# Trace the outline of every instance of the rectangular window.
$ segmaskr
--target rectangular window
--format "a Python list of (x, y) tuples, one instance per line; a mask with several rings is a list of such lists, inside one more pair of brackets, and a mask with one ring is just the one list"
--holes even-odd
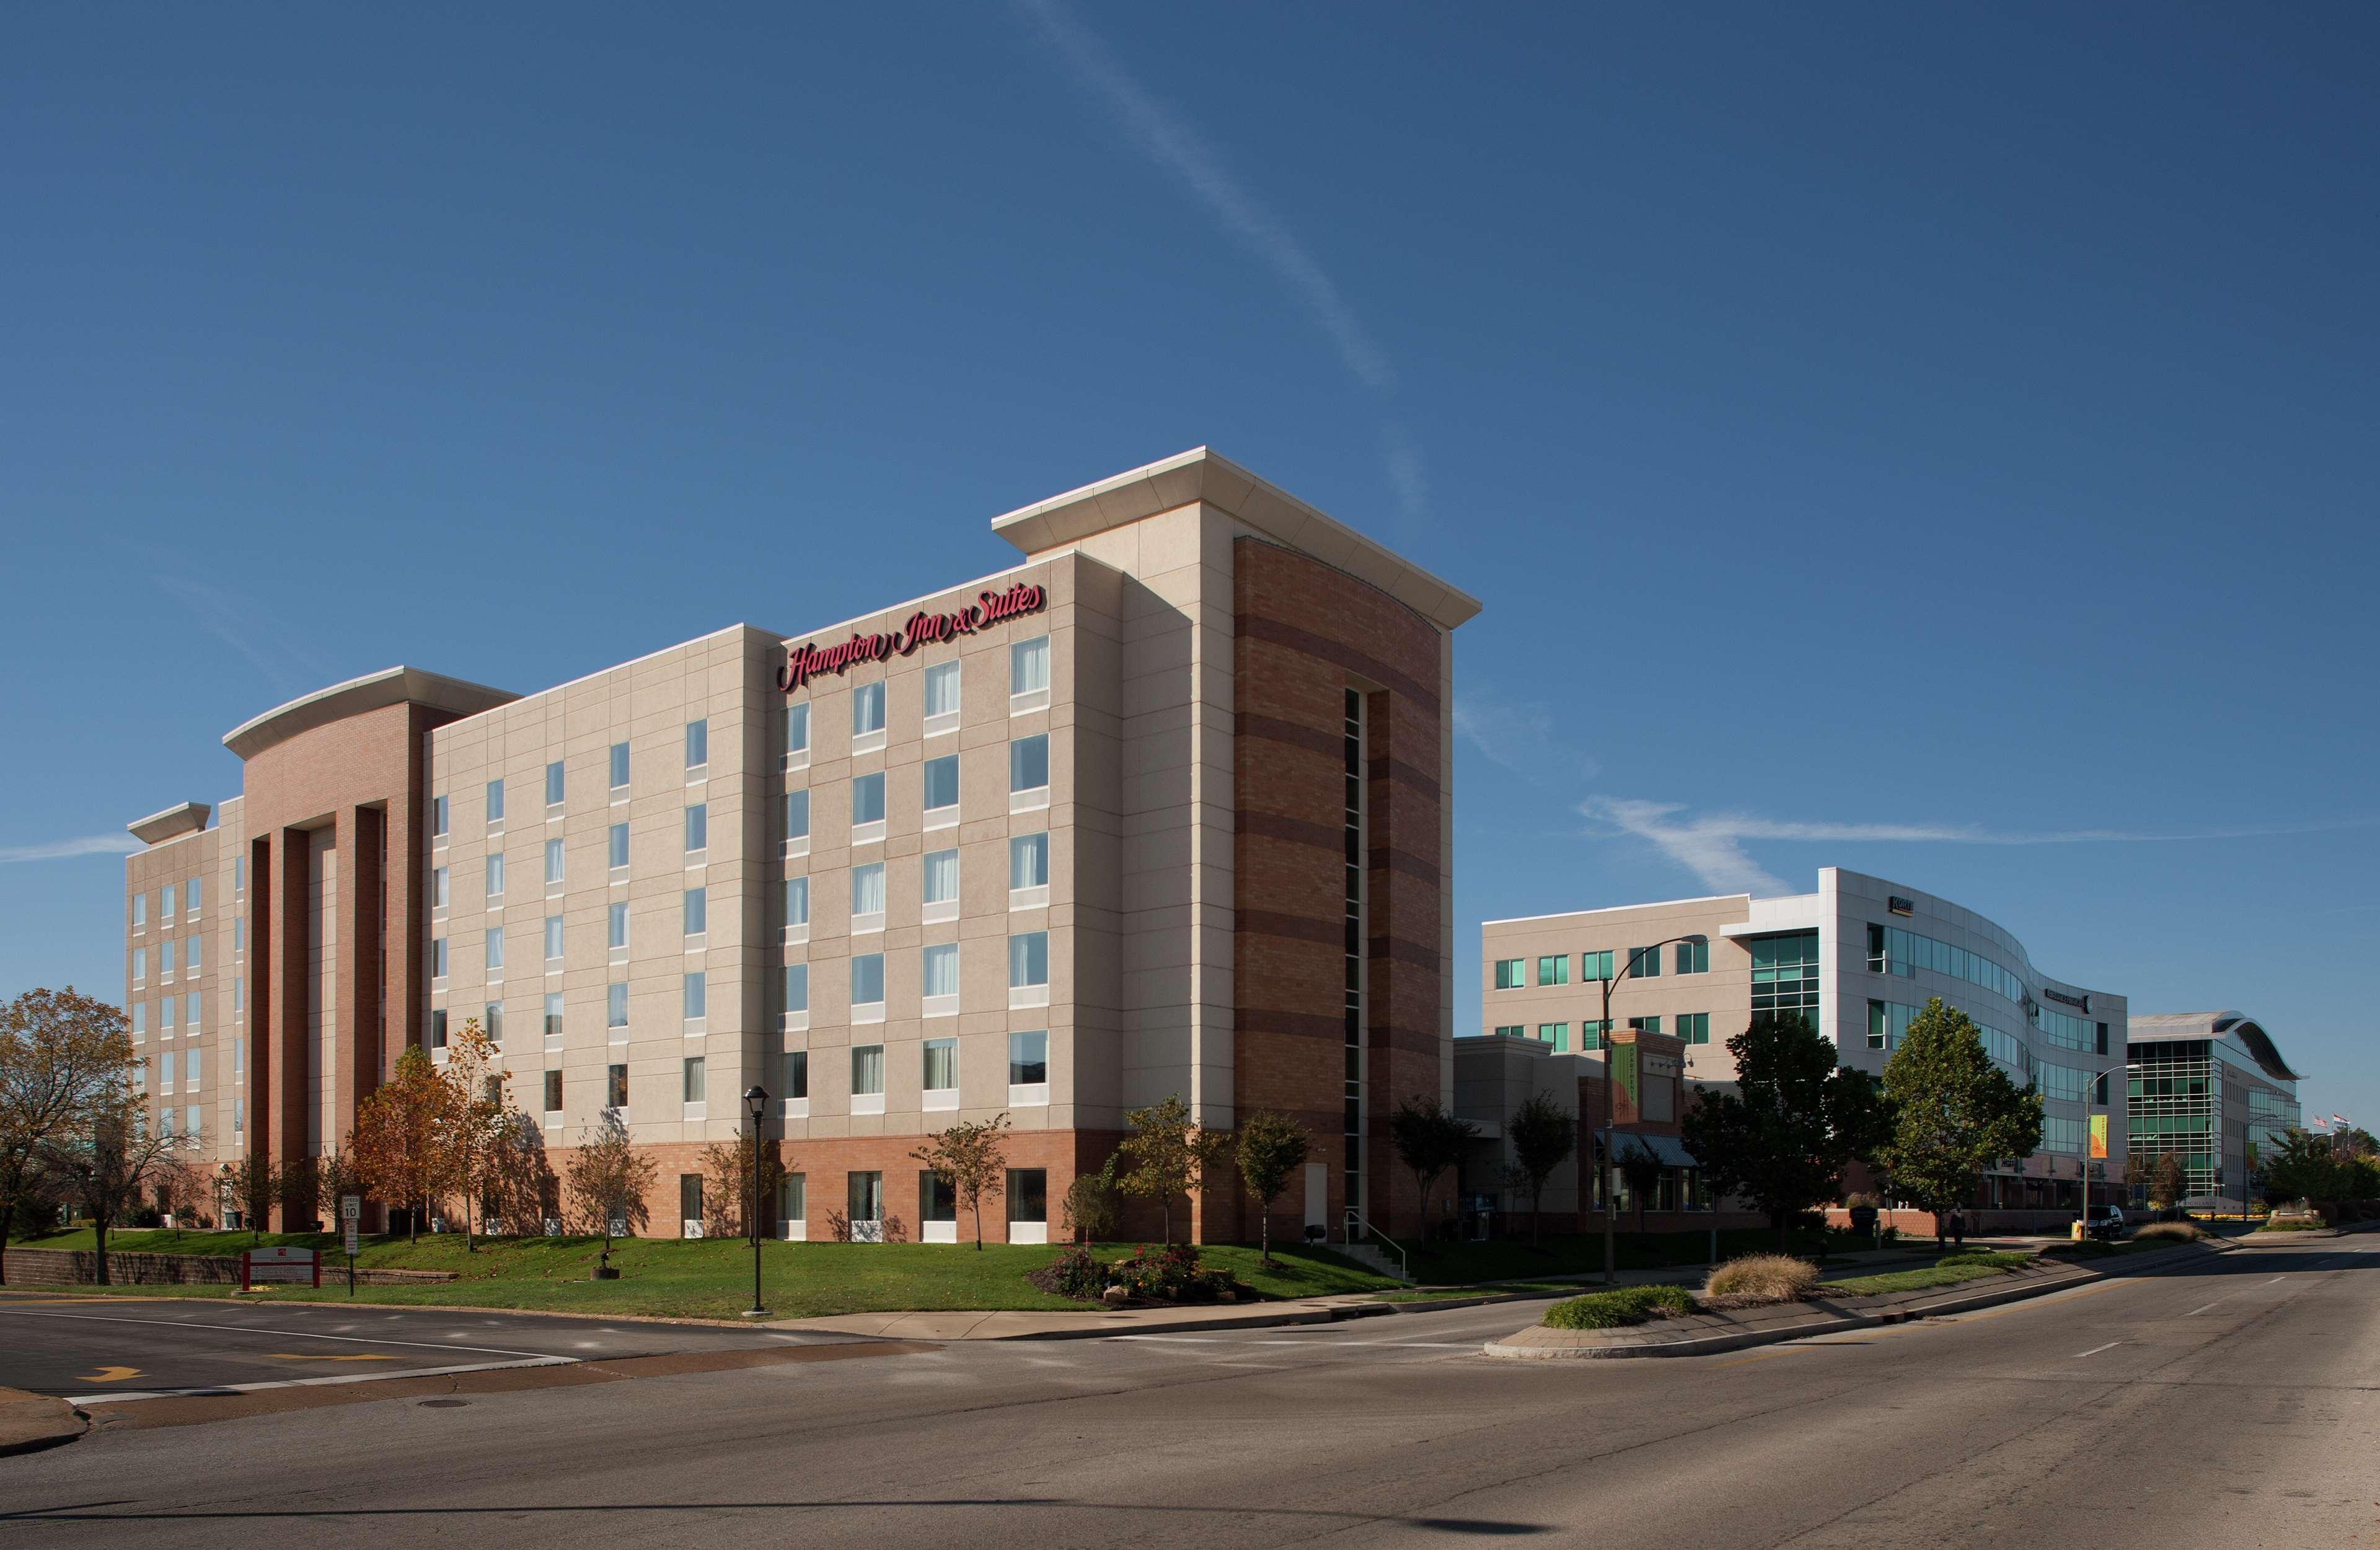
[(608, 765), (609, 787), (614, 793), (625, 790), (630, 783), (629, 744), (625, 741), (610, 745)]
[(880, 682), (854, 685), (852, 703), (852, 732), (856, 740), (871, 733), (882, 734), (886, 726), (886, 684)]
[(448, 1040), (448, 1014), (446, 1009), (433, 1009), (430, 1015), (429, 1045), (431, 1049), (442, 1049), (446, 1047)]
[(545, 802), (549, 808), (561, 805), (565, 800), (565, 762), (560, 760), (550, 761), (545, 769)]
[(1540, 956), (1537, 961), (1536, 982), (1539, 987), (1563, 985), (1569, 982), (1569, 961), (1566, 954)]
[(548, 963), (559, 962), (564, 957), (564, 915), (550, 915), (543, 918), (543, 958)]
[(1599, 1020), (1592, 1020), (1580, 1023), (1580, 1047), (1583, 1051), (1601, 1048), (1609, 1031), (1609, 1023)]
[(245, 855), (236, 855), (234, 859), (234, 886), (236, 894), (244, 891), (245, 884)]
[(147, 894), (144, 890), (132, 896), (130, 902), (132, 926), (137, 928), (144, 926), (147, 916)]
[(549, 886), (559, 886), (565, 882), (565, 851), (564, 841), (558, 837), (546, 840), (544, 849), (543, 881)]
[(851, 822), (855, 829), (865, 824), (884, 822), (885, 817), (885, 776), (881, 771), (854, 778), (851, 783)]
[(501, 824), (504, 817), (504, 782), (500, 779), (487, 782), (485, 790), (486, 799), (486, 821), (492, 827)]
[[(919, 1218), (929, 1230), (927, 1241), (955, 1241), (956, 1203), (954, 1188), (949, 1181), (931, 1169), (920, 1169), (917, 1174)], [(931, 1230), (939, 1226), (945, 1229), (941, 1238), (934, 1237)]]
[(200, 1089), (201, 1082), (203, 1051), (201, 1047), (191, 1047), (184, 1053), (184, 1085), (187, 1092), (196, 1093)]
[(680, 1210), (682, 1221), (699, 1224), (703, 1215), (703, 1176), (698, 1174), (680, 1174)]
[(185, 972), (189, 975), (198, 975), (202, 969), (202, 951), (204, 940), (203, 936), (192, 936), (185, 939)]
[(1526, 1025), (1496, 1025), (1492, 1030), (1494, 1035), (1498, 1036), (1522, 1037), (1527, 1035)]
[(787, 707), (787, 726), (784, 748), (788, 755), (806, 755), (809, 747), (809, 705), (806, 702)]
[(868, 1241), (879, 1241), (883, 1211), (882, 1173), (879, 1171), (853, 1171), (847, 1174), (847, 1220), (856, 1226), (861, 1223), (868, 1224)]
[(145, 1034), (147, 1002), (136, 1000), (129, 1006), (130, 1031), (136, 1042)]
[(176, 941), (169, 938), (158, 943), (159, 970), (162, 976), (170, 976), (176, 972)]
[(626, 1064), (615, 1062), (607, 1065), (606, 1089), (606, 1106), (613, 1109), (625, 1109), (628, 1103), (628, 1068)]
[(806, 877), (784, 879), (783, 893), (784, 923), (787, 926), (807, 926), (809, 922), (809, 879)]
[(1707, 1045), (1709, 1041), (1709, 1013), (1681, 1014), (1676, 1021), (1676, 1035), (1691, 1045)]
[(958, 1085), (958, 1051), (955, 1038), (927, 1039), (923, 1045), (922, 1084), (927, 1092), (954, 1091)]
[(194, 877), (187, 880), (185, 887), (185, 909), (188, 914), (196, 915), (201, 913), (201, 879)]
[(564, 1016), (565, 999), (563, 992), (548, 992), (543, 999), (543, 1036), (550, 1047), (558, 1047), (564, 1033)]
[(1050, 687), (1050, 637), (1044, 636), (1013, 643), (1010, 654), (1012, 697), (1047, 691)]
[(1010, 841), (1011, 871), (1010, 889), (1014, 890), (1048, 887), (1050, 879), (1050, 835), (1046, 832), (1014, 836)]
[(1012, 1169), (1007, 1170), (1004, 1196), (1013, 1241), (1023, 1241), (1030, 1235), (1015, 1232), (1016, 1228), (1040, 1228), (1045, 1237), (1048, 1218), (1047, 1201), (1047, 1170), (1043, 1169)]
[(684, 849), (687, 855), (707, 852), (707, 804), (689, 804), (685, 807), (684, 829)]
[(1009, 1036), (1009, 1083), (1011, 1086), (1044, 1086), (1048, 1081), (1048, 1035), (1046, 1031), (1013, 1032)]
[(685, 754), (686, 769), (690, 773), (708, 768), (707, 718), (687, 722), (685, 728)]
[(448, 973), (447, 939), (442, 937), (431, 940), (431, 967), (432, 978), (445, 978)]
[(783, 817), (785, 837), (789, 840), (808, 839), (810, 832), (810, 813), (809, 792), (805, 789), (787, 793), (783, 801)]
[(808, 1056), (807, 1050), (786, 1051), (783, 1061), (783, 1092), (781, 1096), (789, 1100), (805, 1100), (808, 1097)]
[(937, 718), (957, 718), (961, 709), (960, 663), (954, 660), (928, 667), (924, 674), (924, 714), (929, 723)]
[(543, 1112), (549, 1116), (560, 1114), (563, 1107), (563, 1072), (557, 1069), (548, 1069), (543, 1073)]
[(203, 997), (198, 993), (190, 993), (185, 997), (185, 1034), (197, 1034), (200, 1029)]
[(1679, 975), (1703, 974), (1708, 972), (1708, 941), (1674, 943), (1673, 972)]
[(882, 953), (855, 955), (850, 961), (851, 998), (854, 1008), (871, 1007), (880, 1009), (884, 999), (884, 973)]
[(501, 927), (489, 927), (484, 934), (485, 968), (489, 974), (500, 974), (504, 967), (504, 935)]
[(1048, 734), (1044, 733), (1013, 740), (1010, 745), (1011, 763), (1011, 792), (1013, 795), (1045, 790), (1050, 786), (1050, 750)]
[(928, 944), (922, 951), (922, 994), (929, 1002), (936, 998), (948, 998), (954, 1002), (959, 993), (958, 960), (959, 949), (957, 943)]
[(175, 885), (168, 884), (160, 889), (160, 926), (170, 926), (176, 912), (176, 893)]
[(236, 1035), (232, 1041), (232, 1076), (236, 1082), (244, 1076), (244, 1052), (245, 1039)]
[(862, 917), (881, 917), (886, 908), (885, 879), (885, 863), (874, 862), (853, 866), (850, 875), (850, 908), (856, 923)]
[(236, 915), (233, 922), (234, 948), (236, 954), (245, 951), (245, 915)]
[(164, 1094), (172, 1095), (176, 1089), (176, 1063), (175, 1051), (165, 1049), (157, 1056), (159, 1077), (159, 1091)]
[(1495, 989), (1501, 990), (1527, 987), (1525, 960), (1519, 958), (1495, 960)]
[(926, 760), (922, 771), (923, 807), (929, 816), (946, 812), (954, 822), (959, 800), (959, 761), (956, 754)]
[(1629, 1018), (1627, 1025), (1630, 1029), (1651, 1035), (1659, 1035), (1662, 1030), (1662, 1018), (1658, 1016)]
[(922, 860), (922, 900), (928, 906), (947, 905), (954, 912), (959, 895), (960, 852), (954, 848), (926, 853)]
[(1049, 983), (1049, 934), (1045, 931), (1013, 934), (1009, 939), (1009, 984), (1012, 989), (1037, 987), (1046, 988)]
[(1629, 973), (1635, 977), (1642, 978), (1658, 977), (1661, 973), (1661, 963), (1658, 950), (1651, 948), (1630, 949), (1629, 959)]
[(1582, 953), (1580, 958), (1582, 984), (1614, 979), (1614, 952), (1609, 949), (1604, 951)]
[(143, 948), (134, 948), (131, 954), (132, 967), (132, 979), (136, 985), (144, 982), (147, 976), (147, 950)]
[(707, 1008), (706, 975), (701, 972), (688, 972), (683, 975), (682, 1012), (686, 1020), (703, 1019), (706, 1015)]
[(809, 977), (808, 964), (804, 963), (783, 965), (782, 972), (783, 1010), (789, 1012), (807, 1012), (809, 1005), (808, 996)]
[(171, 1037), (176, 1028), (179, 999), (169, 995), (163, 998), (159, 1004), (161, 1035)]
[(629, 904), (624, 901), (610, 903), (607, 908), (607, 949), (613, 951), (625, 951), (629, 944)]
[(236, 1015), (244, 1012), (244, 980), (235, 977), (232, 985), (233, 999), (233, 1009)]
[(629, 826), (623, 822), (609, 825), (607, 836), (607, 865), (611, 869), (623, 870), (629, 866)]
[(624, 982), (613, 982), (607, 986), (607, 1028), (626, 1029), (629, 1019), (629, 987)]
[(707, 889), (698, 887), (685, 890), (683, 897), (683, 934), (689, 938), (705, 935), (707, 931)]
[(482, 1029), (492, 1043), (501, 1045), (504, 1039), (504, 1008), (502, 1002), (483, 1003)]
[(492, 900), (501, 899), (504, 890), (504, 854), (500, 852), (489, 854), (484, 859), (485, 891), (488, 898)]
[(449, 798), (443, 794), (431, 797), (431, 826), (433, 838), (444, 839), (449, 833)]
[(872, 1096), (880, 1097), (884, 1092), (884, 1050), (881, 1045), (855, 1046), (851, 1052), (852, 1092), (855, 1096)]
[(707, 1090), (705, 1057), (696, 1056), (684, 1059), (682, 1068), (682, 1102), (688, 1104), (700, 1104), (705, 1101)]
[(1567, 1052), (1569, 1046), (1569, 1024), (1565, 1023), (1550, 1023), (1537, 1024), (1536, 1035), (1539, 1041), (1551, 1045), (1558, 1052)]

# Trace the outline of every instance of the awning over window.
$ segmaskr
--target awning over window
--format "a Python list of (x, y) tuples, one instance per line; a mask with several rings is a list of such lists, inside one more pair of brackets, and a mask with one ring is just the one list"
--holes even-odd
[[(1671, 1135), (1621, 1131), (1619, 1134), (1617, 1156), (1625, 1156), (1640, 1145), (1651, 1151), (1665, 1167), (1699, 1168), (1699, 1162), (1685, 1147), (1679, 1138)], [(1609, 1148), (1609, 1132), (1597, 1132), (1597, 1143)]]

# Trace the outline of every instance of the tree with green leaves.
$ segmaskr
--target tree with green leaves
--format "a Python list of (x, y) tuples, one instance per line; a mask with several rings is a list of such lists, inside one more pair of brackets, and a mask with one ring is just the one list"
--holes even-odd
[(1943, 1218), (1973, 1199), (1985, 1169), (1996, 1159), (2029, 1157), (2038, 1146), (2042, 1132), (2043, 1098), (2031, 1084), (2021, 1090), (1987, 1054), (1978, 1027), (1966, 1013), (1934, 997), (1907, 1027), (1886, 1066), (1882, 1086), (1893, 1111), (1889, 1139), (1877, 1155), (1892, 1179), (1895, 1194), (1935, 1215), (1938, 1246)]
[(1390, 1117), (1390, 1142), (1399, 1159), (1415, 1177), (1419, 1197), (1420, 1232), (1426, 1240), (1429, 1231), (1428, 1199), (1437, 1180), (1458, 1168), (1478, 1132), (1477, 1126), (1443, 1109), (1435, 1095), (1427, 1098), (1407, 1098)]
[(979, 1253), (983, 1247), (981, 1205), (985, 1196), (999, 1197), (1004, 1193), (1006, 1167), (1005, 1137), (1010, 1123), (1004, 1112), (987, 1121), (954, 1123), (909, 1154), (914, 1159), (926, 1163), (934, 1174), (951, 1186), (957, 1204), (972, 1215), (975, 1226), (975, 1244)]
[(1208, 1170), (1226, 1156), (1232, 1140), (1229, 1132), (1208, 1130), (1194, 1124), (1188, 1107), (1177, 1093), (1150, 1108), (1128, 1111), (1125, 1117), (1130, 1132), (1118, 1147), (1126, 1167), (1118, 1182), (1125, 1193), (1159, 1202), (1162, 1212), (1164, 1241), (1171, 1244), (1171, 1204), (1203, 1189)]
[(1538, 1244), (1542, 1191), (1553, 1172), (1577, 1150), (1578, 1117), (1545, 1091), (1533, 1091), (1506, 1123), (1506, 1134), (1512, 1144), (1517, 1176), (1530, 1195), (1532, 1213), (1532, 1246)]
[(1119, 1215), (1118, 1153), (1111, 1151), (1097, 1171), (1078, 1172), (1068, 1185), (1062, 1201), (1062, 1227), (1069, 1238), (1085, 1244), (1108, 1238), (1115, 1229)]
[(1803, 1213), (1840, 1197), (1847, 1167), (1873, 1159), (1889, 1133), (1891, 1111), (1872, 1076), (1839, 1063), (1837, 1047), (1816, 1033), (1805, 1018), (1762, 1015), (1727, 1042), (1737, 1071), (1736, 1094), (1701, 1086), (1681, 1126), (1683, 1144), (1695, 1158), (1714, 1196), (1742, 1195), (1770, 1218), (1782, 1251), (1790, 1225)]
[(1261, 1108), (1242, 1117), (1238, 1127), (1235, 1157), (1244, 1186), (1259, 1205), (1260, 1264), (1270, 1268), (1269, 1231), (1270, 1210), (1309, 1156), (1310, 1141), (1305, 1128), (1288, 1116)]
[(2265, 1189), (2268, 1201), (2275, 1204), (2296, 1201), (2313, 1203), (2336, 1202), (2348, 1196), (2348, 1174), (2326, 1139), (2302, 1130), (2292, 1130), (2284, 1136), (2278, 1149), (2267, 1161), (2265, 1172)]

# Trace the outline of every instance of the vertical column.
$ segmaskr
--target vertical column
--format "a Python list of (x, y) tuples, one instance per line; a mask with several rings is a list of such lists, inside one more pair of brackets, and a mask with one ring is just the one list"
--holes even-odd
[(248, 842), (248, 943), (243, 998), (245, 1010), (244, 1142), (247, 1156), (278, 1156), (270, 1097), (276, 1066), (272, 1048), (278, 1025), (272, 992), (278, 959), (276, 934), (281, 913), (275, 908), (275, 880), (278, 875), (271, 841), (261, 835)]
[(377, 1085), (382, 1065), (382, 844), (384, 827), (381, 812), (371, 807), (355, 807), (340, 815), (338, 845), (343, 856), (330, 902), (337, 916), (335, 987), (336, 1025), (331, 1101), (322, 1118), (322, 1145), (342, 1147), (354, 1124), (357, 1104)]
[[(308, 1156), (308, 1086), (314, 1077), (310, 1042), (310, 980), (309, 941), (309, 892), (312, 836), (306, 830), (283, 827), (275, 835), (276, 862), (272, 877), (272, 973), (267, 993), (271, 1004), (269, 1037), (257, 1040), (259, 1054), (270, 1043), (272, 1074), (266, 1088), (262, 1134), (270, 1138), (271, 1154), (283, 1168)], [(280, 1229), (314, 1218), (316, 1203), (293, 1187), (284, 1189)]]

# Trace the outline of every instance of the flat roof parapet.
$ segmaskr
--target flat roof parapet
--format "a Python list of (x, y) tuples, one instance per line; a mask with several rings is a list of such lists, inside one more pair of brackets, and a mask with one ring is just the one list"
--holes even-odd
[(205, 829), (212, 809), (211, 805), (193, 801), (186, 801), (128, 824), (128, 831), (147, 845), (153, 845)]
[(519, 699), (516, 694), (409, 667), (397, 666), (332, 685), (269, 710), (225, 734), (223, 744), (244, 761), (292, 737), (338, 721), (397, 704), (414, 703), (450, 712), (458, 717), (477, 714)]

